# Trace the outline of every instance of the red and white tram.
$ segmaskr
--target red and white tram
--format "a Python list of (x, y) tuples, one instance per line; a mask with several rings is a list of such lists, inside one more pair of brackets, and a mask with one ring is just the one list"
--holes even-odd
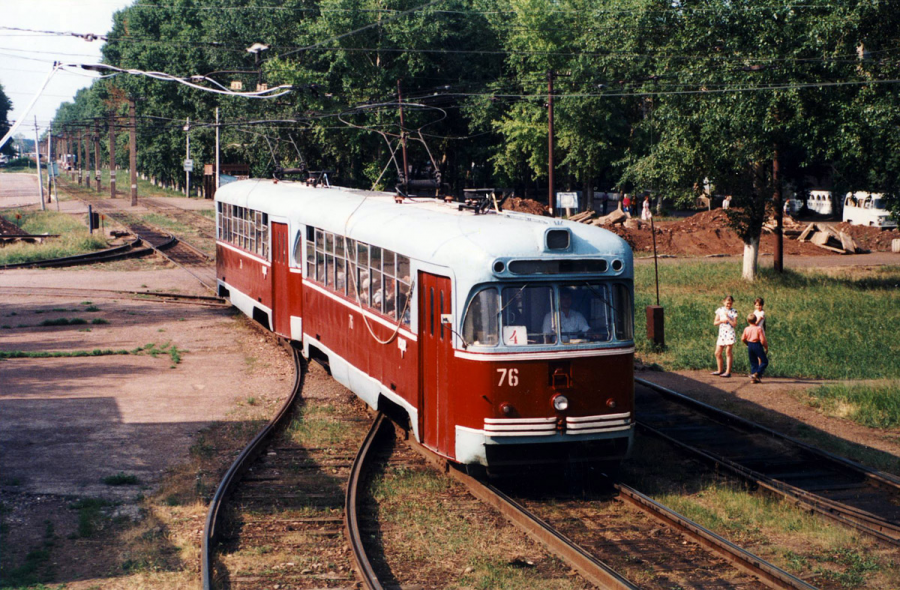
[(574, 460), (617, 462), (628, 454), (633, 438), (633, 268), (631, 248), (614, 234), (593, 226), (510, 212), (478, 214), (435, 199), (397, 199), (393, 194), (263, 180), (231, 183), (217, 191), (217, 275), (219, 292), (244, 313), (301, 346), (305, 356), (326, 359), (334, 377), (376, 410), (392, 405), (408, 414), (414, 437), (437, 454), (459, 463), (499, 468)]

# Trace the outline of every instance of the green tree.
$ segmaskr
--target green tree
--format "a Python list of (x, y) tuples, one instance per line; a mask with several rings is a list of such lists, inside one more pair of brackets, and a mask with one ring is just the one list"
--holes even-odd
[[(4, 136), (9, 130), (11, 126), (8, 121), (8, 115), (12, 107), (12, 102), (5, 93), (2, 84), (0, 84), (0, 137)], [(3, 147), (0, 153), (11, 155), (13, 154), (13, 143), (9, 140)]]

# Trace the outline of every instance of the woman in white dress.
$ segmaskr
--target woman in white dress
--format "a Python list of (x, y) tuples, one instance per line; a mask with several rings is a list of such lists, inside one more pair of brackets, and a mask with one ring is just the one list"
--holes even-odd
[(644, 221), (650, 221), (652, 215), (651, 210), (650, 200), (649, 196), (645, 196), (643, 203), (641, 218)]
[[(733, 297), (729, 295), (723, 301), (723, 306), (716, 310), (715, 315), (714, 326), (719, 326), (719, 333), (715, 351), (715, 356), (717, 364), (717, 370), (711, 373), (712, 375), (724, 377), (730, 377), (733, 364), (733, 348), (736, 338), (735, 330), (737, 321), (738, 313), (733, 307)], [(723, 373), (723, 349), (725, 353), (725, 358), (727, 362), (725, 370)]]

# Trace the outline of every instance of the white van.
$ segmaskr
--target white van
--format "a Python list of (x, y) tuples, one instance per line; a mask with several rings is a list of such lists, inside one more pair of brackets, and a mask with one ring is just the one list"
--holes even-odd
[(851, 224), (884, 228), (894, 228), (898, 227), (897, 221), (890, 219), (890, 214), (885, 208), (882, 194), (859, 191), (847, 194), (844, 201), (843, 214), (843, 221)]
[(814, 190), (809, 193), (807, 201), (807, 207), (812, 212), (821, 215), (829, 216), (833, 214), (832, 195), (830, 191)]

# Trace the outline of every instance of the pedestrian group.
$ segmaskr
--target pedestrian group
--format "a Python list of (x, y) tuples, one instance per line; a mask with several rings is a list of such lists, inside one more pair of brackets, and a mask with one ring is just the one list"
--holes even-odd
[[(765, 332), (765, 319), (764, 302), (763, 298), (757, 298), (754, 303), (754, 311), (747, 316), (747, 325), (742, 334), (741, 339), (747, 346), (751, 370), (750, 375), (751, 382), (760, 383), (763, 374), (768, 365), (768, 343)], [(715, 350), (717, 369), (711, 375), (730, 378), (733, 365), (733, 346), (736, 340), (736, 332), (738, 312), (733, 308), (734, 298), (729, 295), (722, 301), (723, 305), (715, 311), (714, 326), (720, 327)], [(723, 352), (725, 365), (723, 371)]]

